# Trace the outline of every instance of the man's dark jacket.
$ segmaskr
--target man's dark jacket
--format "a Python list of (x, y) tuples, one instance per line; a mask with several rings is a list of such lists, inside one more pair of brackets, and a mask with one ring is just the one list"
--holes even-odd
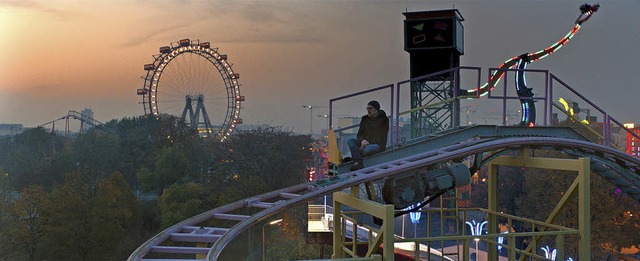
[(383, 110), (379, 110), (378, 116), (374, 118), (364, 115), (361, 119), (357, 136), (358, 142), (366, 140), (371, 144), (378, 144), (382, 150), (386, 149), (388, 131), (389, 129), (389, 120), (386, 114)]

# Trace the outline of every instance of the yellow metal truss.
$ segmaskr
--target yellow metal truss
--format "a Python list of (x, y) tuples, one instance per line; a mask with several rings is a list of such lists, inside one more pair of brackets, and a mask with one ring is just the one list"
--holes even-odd
[[(496, 246), (496, 238), (506, 236), (507, 244), (502, 246), (509, 250), (508, 260), (516, 260), (516, 253), (520, 253), (523, 261), (526, 257), (539, 258), (545, 258), (535, 254), (537, 242), (541, 236), (555, 236), (557, 252), (555, 260), (565, 260), (564, 242), (566, 236), (578, 236), (579, 260), (591, 260), (590, 250), (590, 158), (566, 159), (531, 157), (529, 148), (523, 148), (520, 156), (501, 156), (491, 161), (488, 165), (488, 209), (457, 209), (464, 219), (468, 211), (476, 211), (485, 212), (488, 218), (488, 224), (495, 224), (488, 226), (488, 235), (466, 235), (463, 229), (460, 235), (445, 235), (438, 237), (407, 239), (395, 238), (393, 233), (394, 225), (394, 205), (387, 205), (372, 201), (359, 195), (359, 186), (351, 187), (351, 193), (337, 192), (333, 194), (334, 212), (333, 259), (350, 258), (357, 259), (357, 246), (362, 245), (367, 245), (367, 253), (364, 258), (372, 258), (380, 246), (384, 245), (382, 256), (383, 260), (394, 260), (394, 243), (399, 242), (413, 242), (417, 245), (442, 240), (458, 240), (463, 243), (463, 260), (468, 260), (468, 254), (467, 241), (476, 237), (488, 244)], [(497, 210), (498, 202), (498, 166), (511, 166), (557, 170), (574, 171), (579, 174), (544, 222), (537, 221), (501, 213)], [(579, 226), (578, 230), (567, 228), (553, 224), (557, 216), (564, 208), (571, 197), (578, 195), (579, 213)], [(533, 225), (535, 231), (500, 234), (497, 223), (499, 217), (507, 220), (509, 228), (513, 220), (528, 222)], [(357, 223), (354, 212), (347, 213), (342, 211), (342, 206), (348, 206), (358, 211), (359, 214), (366, 214), (382, 220), (382, 224), (379, 229)], [(529, 237), (533, 239), (526, 250), (515, 249), (515, 241), (517, 237)], [(368, 242), (362, 242), (358, 241), (356, 224), (369, 229)], [(498, 252), (496, 247), (488, 247), (488, 260), (498, 260)], [(353, 222), (351, 240), (347, 241), (345, 232), (347, 222)], [(419, 260), (417, 252), (415, 260)], [(363, 184), (370, 188), (370, 184)]]

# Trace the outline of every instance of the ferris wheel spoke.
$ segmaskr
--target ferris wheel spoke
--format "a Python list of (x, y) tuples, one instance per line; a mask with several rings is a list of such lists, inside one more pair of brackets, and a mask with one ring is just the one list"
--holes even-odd
[[(226, 91), (222, 90), (210, 90), (204, 89), (201, 91), (197, 89), (191, 90), (172, 84), (167, 86), (167, 85), (163, 86), (162, 90), (159, 88), (157, 92), (159, 96), (164, 97), (168, 96), (173, 97), (184, 97), (188, 95), (195, 96), (199, 95), (203, 95), (205, 99), (228, 99)], [(222, 87), (215, 88), (214, 86), (209, 88), (217, 89)]]
[(181, 66), (177, 64), (173, 66), (176, 69), (171, 69), (167, 72), (171, 73), (171, 79), (170, 84), (175, 86), (175, 90), (183, 92), (187, 92), (189, 90), (188, 88), (188, 84), (187, 80), (189, 76), (185, 73), (181, 71), (180, 67)]
[(203, 99), (206, 101), (219, 100), (225, 100), (228, 98), (224, 97), (217, 97), (213, 98), (207, 98)]

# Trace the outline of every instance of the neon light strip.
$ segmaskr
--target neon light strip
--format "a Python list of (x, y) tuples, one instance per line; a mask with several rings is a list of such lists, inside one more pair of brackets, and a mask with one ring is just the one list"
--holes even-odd
[[(577, 18), (574, 26), (563, 38), (546, 48), (534, 53), (528, 53), (527, 57), (530, 63), (546, 57), (559, 49), (567, 43), (581, 28), (581, 24), (589, 19), (593, 13), (597, 10), (599, 6), (589, 6), (590, 10), (581, 13), (579, 17)], [(468, 98), (479, 97), (486, 95), (489, 91), (494, 89), (506, 72), (504, 69), (510, 69), (514, 67), (517, 61), (521, 59), (518, 55), (506, 61), (498, 67), (498, 70), (494, 71), (490, 77), (488, 82), (480, 87), (471, 90), (467, 90), (467, 94)]]

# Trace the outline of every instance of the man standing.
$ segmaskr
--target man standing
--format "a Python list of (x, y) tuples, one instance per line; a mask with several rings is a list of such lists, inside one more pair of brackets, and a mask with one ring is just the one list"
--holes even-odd
[(364, 168), (361, 158), (386, 150), (387, 137), (389, 128), (389, 120), (385, 112), (381, 110), (379, 102), (374, 100), (369, 102), (366, 107), (367, 111), (367, 115), (362, 116), (357, 134), (357, 138), (348, 140), (348, 145), (350, 149), (352, 157), (355, 162), (353, 166), (349, 169), (352, 171)]

